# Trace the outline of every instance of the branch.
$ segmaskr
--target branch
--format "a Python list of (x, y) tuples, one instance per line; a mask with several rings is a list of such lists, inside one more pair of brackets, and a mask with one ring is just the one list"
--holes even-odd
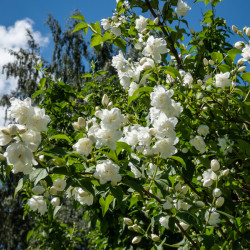
[[(177, 62), (177, 65), (178, 69), (183, 69), (182, 61), (181, 60), (178, 54), (178, 52), (174, 46), (174, 42), (170, 36), (167, 30), (166, 31), (167, 27), (160, 21), (159, 20), (158, 26), (160, 26), (164, 34), (169, 42), (169, 48), (172, 53), (173, 53), (175, 58)], [(144, 0), (147, 2), (145, 2), (150, 11), (154, 18), (156, 18), (158, 17), (151, 5), (149, 1), (150, 0)]]

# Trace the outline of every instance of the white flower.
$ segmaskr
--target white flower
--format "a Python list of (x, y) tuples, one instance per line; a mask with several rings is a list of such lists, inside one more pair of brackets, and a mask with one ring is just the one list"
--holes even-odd
[(177, 149), (172, 145), (174, 145), (178, 142), (178, 138), (177, 137), (174, 141), (172, 138), (165, 138), (167, 139), (162, 139), (157, 141), (153, 147), (153, 152), (156, 154), (160, 153), (162, 158), (164, 159), (169, 158), (173, 155), (177, 153)]
[(63, 191), (65, 189), (66, 185), (66, 181), (60, 178), (57, 178), (57, 179), (53, 181), (53, 187), (55, 187), (57, 191)]
[(57, 206), (61, 205), (60, 204), (60, 198), (58, 197), (54, 197), (53, 199), (52, 197), (51, 203), (54, 207)]
[(36, 186), (32, 188), (32, 192), (37, 195), (40, 194), (44, 193), (45, 191), (44, 187), (42, 186)]
[(218, 87), (222, 88), (223, 90), (226, 87), (230, 87), (232, 83), (232, 80), (230, 78), (230, 72), (222, 73), (222, 72), (218, 74), (216, 74), (215, 79), (215, 86)]
[(232, 152), (232, 146), (234, 143), (228, 139), (228, 135), (225, 135), (224, 138), (218, 138), (218, 144), (221, 148), (223, 152), (224, 155), (228, 155), (227, 154)]
[(31, 198), (28, 200), (28, 204), (31, 209), (31, 210), (36, 211), (36, 210), (42, 215), (44, 215), (47, 210), (47, 206), (46, 202), (43, 198), (43, 196), (39, 196), (33, 195), (32, 198)]
[(224, 197), (219, 197), (216, 201), (215, 203), (216, 207), (221, 207), (224, 203), (225, 200)]
[(77, 143), (73, 145), (73, 148), (76, 152), (85, 156), (88, 156), (92, 150), (92, 145), (93, 145), (92, 141), (88, 138), (82, 138), (80, 139), (79, 139)]
[(134, 82), (133, 81), (130, 85), (130, 87), (128, 91), (128, 95), (131, 96), (133, 95), (135, 91), (139, 88), (139, 85)]
[(142, 64), (143, 70), (148, 70), (155, 67), (155, 64), (153, 60), (149, 58), (145, 57), (143, 57), (140, 61), (141, 66)]
[(220, 164), (218, 160), (214, 159), (211, 161), (210, 167), (211, 165), (211, 170), (215, 172), (219, 170), (220, 168)]
[(205, 135), (209, 134), (209, 127), (206, 125), (200, 125), (197, 130), (198, 134), (202, 136), (207, 136)]
[(137, 133), (138, 139), (138, 144), (142, 146), (149, 146), (151, 142), (151, 136), (149, 127), (139, 127), (138, 130), (138, 135)]
[(96, 171), (93, 176), (98, 179), (99, 179), (100, 183), (100, 184), (104, 184), (110, 180), (112, 185), (117, 185), (117, 182), (121, 181), (121, 175), (118, 173), (120, 168), (119, 166), (115, 164), (110, 160), (105, 160), (102, 164), (98, 164), (96, 167)]
[(73, 192), (74, 195), (76, 200), (79, 202), (81, 203), (79, 204), (85, 205), (83, 204), (92, 205), (93, 203), (93, 199), (94, 199), (93, 195), (89, 192), (84, 190), (81, 188), (75, 188)]
[(195, 136), (194, 138), (190, 140), (190, 144), (196, 148), (196, 150), (200, 151), (201, 153), (205, 153), (206, 150), (205, 149), (206, 145), (202, 137), (200, 136)]
[(214, 180), (218, 179), (217, 178), (217, 175), (210, 169), (207, 170), (202, 174), (203, 178), (201, 181), (203, 182), (203, 186), (206, 187), (208, 187), (212, 185)]
[(131, 173), (132, 171), (135, 176), (135, 178), (139, 178), (143, 175), (142, 174), (130, 161), (128, 165), (130, 166), (131, 171)]
[(150, 93), (151, 105), (156, 108), (159, 109), (163, 109), (169, 106), (171, 106), (171, 97), (173, 96), (174, 92), (173, 90), (167, 90), (161, 85), (154, 87), (154, 91)]
[(222, 192), (219, 188), (215, 188), (213, 191), (213, 196), (217, 198), (220, 196), (221, 196)]
[(161, 225), (162, 226), (166, 228), (167, 230), (169, 228), (168, 224), (169, 222), (169, 218), (171, 217), (167, 216), (164, 216), (166, 217), (161, 217), (159, 221)]
[(161, 54), (165, 54), (165, 53), (169, 52), (169, 49), (167, 49), (167, 45), (165, 40), (161, 38), (155, 38), (152, 36), (150, 36), (147, 41), (146, 44), (145, 48), (143, 49), (142, 54), (147, 57), (150, 56), (154, 59), (156, 63), (160, 63), (161, 61)]
[(121, 36), (121, 29), (120, 28), (116, 26), (112, 26), (111, 29), (112, 33), (116, 36)]
[(121, 113), (120, 109), (116, 108), (112, 108), (111, 110), (106, 109), (99, 111), (97, 112), (99, 112), (97, 117), (101, 119), (101, 127), (107, 129), (115, 130), (120, 128), (121, 124), (124, 120), (124, 116)]
[(241, 54), (244, 59), (246, 60), (250, 60), (250, 45), (245, 45), (245, 46), (242, 51), (242, 54)]
[(172, 208), (173, 206), (173, 204), (167, 201), (168, 202), (166, 202), (162, 205), (164, 209), (168, 210)]
[(57, 191), (56, 187), (52, 186), (50, 189), (50, 194), (55, 195), (57, 194)]
[(189, 87), (191, 88), (192, 86), (193, 79), (192, 75), (188, 72), (189, 73), (185, 73), (185, 75), (183, 79), (183, 82), (184, 86)]
[(27, 98), (23, 101), (20, 100), (15, 98), (11, 98), (10, 101), (11, 105), (9, 109), (11, 117), (16, 119), (17, 122), (21, 124), (26, 124), (27, 122), (34, 113), (34, 108), (32, 107), (31, 100), (30, 98)]
[(115, 56), (113, 56), (112, 61), (112, 66), (117, 69), (117, 71), (125, 72), (128, 71), (129, 67), (128, 61), (124, 58), (123, 54), (120, 50), (119, 53), (119, 54)]
[(26, 126), (31, 129), (39, 132), (48, 130), (47, 129), (47, 126), (50, 120), (50, 118), (49, 116), (45, 114), (45, 110), (38, 107), (34, 107), (34, 113), (26, 123)]
[(101, 19), (101, 24), (104, 30), (105, 30), (109, 29), (111, 24), (108, 19)]
[(21, 134), (21, 137), (23, 141), (31, 151), (31, 152), (35, 152), (39, 146), (41, 142), (41, 136), (40, 132), (35, 131), (30, 129), (28, 129), (25, 133)]
[(181, 17), (186, 16), (188, 11), (192, 9), (191, 8), (190, 5), (189, 7), (187, 3), (182, 1), (183, 0), (178, 0), (177, 7), (176, 6), (175, 10), (178, 15), (179, 16)]
[(139, 33), (140, 33), (146, 29), (147, 25), (147, 18), (144, 17), (140, 15), (138, 19), (135, 20), (135, 27)]
[(13, 165), (13, 170), (12, 168), (13, 173), (23, 172), (24, 174), (28, 174), (32, 171), (32, 167), (33, 165), (37, 165), (37, 163), (34, 158), (32, 152), (26, 147), (24, 143), (20, 142), (15, 142), (8, 146), (4, 155), (7, 159), (7, 163), (10, 165)]
[[(216, 212), (215, 213), (215, 209), (213, 209), (210, 211), (211, 210), (206, 211), (205, 216), (205, 220), (209, 222), (207, 223), (212, 226), (217, 226), (218, 223), (220, 223), (220, 214)], [(210, 213), (210, 218), (209, 216)]]
[(118, 141), (122, 136), (122, 132), (120, 131), (115, 131), (115, 130), (100, 128), (102, 129), (98, 129), (95, 134), (96, 140), (96, 148), (98, 148), (98, 149), (104, 146), (106, 146), (113, 150), (117, 149), (116, 148), (116, 141)]

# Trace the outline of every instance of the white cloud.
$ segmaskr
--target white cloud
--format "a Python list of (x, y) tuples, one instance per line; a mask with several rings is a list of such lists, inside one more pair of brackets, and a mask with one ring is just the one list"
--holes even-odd
[[(2, 73), (2, 67), (3, 65), (14, 61), (14, 57), (10, 55), (8, 51), (11, 49), (17, 51), (21, 48), (25, 49), (28, 47), (27, 42), (27, 29), (30, 30), (36, 42), (41, 46), (46, 46), (49, 41), (48, 37), (44, 37), (39, 31), (34, 31), (33, 26), (34, 22), (30, 19), (26, 18), (27, 19), (16, 21), (13, 26), (6, 27), (0, 25), (0, 38), (1, 36), (0, 43), (0, 99), (3, 94), (9, 93), (16, 88), (17, 84), (17, 80), (14, 78), (9, 78), (6, 82), (6, 77)], [(0, 108), (0, 126), (3, 125), (3, 118), (5, 114), (2, 108)]]

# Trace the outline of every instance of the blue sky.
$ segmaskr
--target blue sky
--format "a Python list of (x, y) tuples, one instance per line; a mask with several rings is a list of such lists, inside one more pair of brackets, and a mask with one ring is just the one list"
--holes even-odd
[[(14, 59), (8, 55), (8, 49), (18, 50), (21, 46), (25, 48), (26, 42), (25, 29), (27, 28), (31, 29), (36, 39), (42, 46), (41, 52), (43, 57), (47, 60), (50, 61), (53, 44), (49, 28), (45, 25), (45, 21), (49, 13), (58, 20), (63, 28), (67, 19), (75, 9), (79, 9), (81, 13), (85, 16), (87, 22), (95, 22), (104, 18), (111, 17), (116, 5), (116, 0), (44, 0), (40, 1), (34, 0), (1, 0), (0, 17), (0, 98), (3, 93), (10, 92), (10, 90), (15, 88), (16, 80), (11, 78), (7, 83), (4, 75), (1, 75), (1, 66)], [(228, 27), (229, 26), (235, 25), (242, 30), (244, 26), (250, 27), (249, 11), (250, 9), (250, 0), (225, 0), (216, 6), (216, 16), (220, 16), (227, 20)], [(200, 23), (203, 13), (208, 9), (203, 2), (198, 2), (194, 4), (194, 0), (186, 0), (192, 9), (185, 18), (189, 23), (189, 27), (194, 28), (197, 32), (200, 28)], [(231, 38), (231, 42), (233, 43), (241, 39), (236, 36)], [(1, 124), (1, 117), (3, 113), (0, 107), (0, 126)]]

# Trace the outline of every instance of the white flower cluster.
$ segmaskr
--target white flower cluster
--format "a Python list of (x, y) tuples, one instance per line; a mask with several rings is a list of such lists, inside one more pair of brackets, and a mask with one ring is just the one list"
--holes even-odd
[(196, 150), (200, 151), (201, 154), (205, 153), (206, 149), (205, 150), (206, 146), (206, 145), (204, 140), (202, 136), (206, 137), (209, 133), (209, 127), (206, 125), (200, 125), (197, 130), (197, 133), (200, 135), (197, 135), (193, 138), (190, 140), (190, 144), (196, 148)]
[[(123, 131), (125, 136), (120, 140), (125, 142), (134, 148), (139, 152), (141, 152), (145, 155), (151, 155), (159, 153), (163, 159), (169, 158), (177, 152), (177, 149), (173, 146), (178, 142), (178, 138), (176, 136), (175, 127), (178, 121), (177, 117), (179, 116), (182, 111), (182, 107), (171, 98), (173, 94), (173, 90), (166, 90), (164, 86), (155, 86), (153, 91), (150, 95), (151, 103), (152, 107), (150, 109), (149, 115), (151, 123), (153, 127), (144, 127), (137, 124), (133, 125), (134, 126), (125, 127)], [(154, 139), (156, 139), (155, 145), (151, 145)]]
[[(92, 125), (88, 130), (88, 137), (91, 138), (92, 142), (95, 143), (96, 148), (100, 148), (106, 146), (113, 150), (117, 149), (116, 148), (116, 141), (117, 141), (122, 137), (122, 133), (120, 129), (122, 124), (125, 120), (125, 118), (123, 114), (122, 116), (120, 109), (119, 109), (115, 107), (110, 110), (106, 109), (96, 111), (95, 116), (101, 120), (100, 126), (99, 123), (98, 125), (95, 119), (92, 119)], [(85, 155), (91, 151), (92, 145), (90, 140), (89, 139), (85, 139), (85, 141), (81, 150), (85, 153)], [(77, 143), (73, 146), (77, 149), (78, 145)], [(80, 152), (80, 148), (79, 147), (78, 152)]]
[(32, 170), (32, 166), (37, 164), (33, 156), (33, 152), (35, 152), (39, 146), (41, 142), (41, 138), (40, 131), (47, 131), (47, 125), (51, 119), (45, 114), (45, 110), (38, 107), (33, 107), (31, 104), (31, 99), (27, 98), (23, 101), (15, 98), (11, 98), (10, 101), (11, 105), (9, 109), (10, 116), (16, 120), (19, 124), (12, 124), (5, 128), (1, 128), (0, 133), (0, 146), (4, 146), (8, 144), (13, 140), (14, 140), (7, 148), (5, 154), (3, 155), (7, 158), (7, 162), (9, 165), (13, 165), (13, 173), (23, 172), (25, 174), (29, 174)]
[(106, 160), (102, 163), (97, 165), (96, 167), (96, 171), (93, 176), (98, 179), (99, 179), (100, 183), (100, 184), (104, 184), (111, 180), (111, 185), (117, 185), (118, 182), (121, 181), (121, 175), (118, 173), (120, 168), (119, 166), (115, 164), (110, 160)]
[(93, 195), (91, 193), (79, 187), (76, 187), (74, 188), (70, 186), (67, 190), (67, 198), (69, 198), (73, 196), (75, 200), (77, 200), (80, 204), (85, 205), (83, 204), (92, 205), (93, 203), (94, 198)]
[(250, 40), (248, 44), (246, 44), (242, 41), (239, 41), (234, 44), (235, 48), (239, 49), (243, 49), (242, 50), (241, 56), (243, 57), (242, 60), (244, 61), (248, 61), (250, 64)]
[(230, 87), (232, 84), (232, 80), (230, 78), (230, 72), (225, 72), (227, 73), (220, 73), (215, 75), (215, 84), (214, 82), (215, 87), (218, 87), (216, 88), (221, 87), (219, 88), (224, 89), (226, 87)]
[(178, 0), (177, 7), (176, 6), (175, 10), (178, 15), (178, 16), (182, 17), (186, 16), (188, 11), (192, 9), (191, 8), (190, 5), (189, 7), (187, 3), (182, 1), (183, 0)]

